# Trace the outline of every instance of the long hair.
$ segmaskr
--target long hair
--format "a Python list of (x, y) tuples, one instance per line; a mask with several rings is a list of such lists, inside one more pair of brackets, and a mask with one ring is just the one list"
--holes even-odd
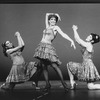
[(6, 52), (7, 49), (6, 42), (5, 42), (1, 44), (3, 49), (3, 52), (4, 56), (8, 57), (7, 53)]
[(98, 34), (92, 33), (91, 34), (92, 38), (91, 43), (94, 44), (100, 42), (100, 36)]
[[(6, 52), (9, 48), (10, 50), (10, 48), (6, 46), (6, 42), (2, 43), (1, 45), (3, 49), (3, 52), (4, 56), (8, 57), (8, 54)], [(13, 48), (14, 48), (14, 46), (10, 47)]]

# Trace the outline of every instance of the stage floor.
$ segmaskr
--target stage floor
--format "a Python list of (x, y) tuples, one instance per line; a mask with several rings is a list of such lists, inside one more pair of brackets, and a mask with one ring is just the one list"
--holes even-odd
[[(65, 92), (63, 87), (60, 81), (50, 81), (52, 87), (51, 88), (48, 92), (43, 92), (42, 90), (45, 86), (45, 82), (43, 81), (39, 81), (39, 87), (42, 89), (38, 90), (35, 90), (35, 88), (36, 87), (32, 86), (32, 82), (30, 81), (25, 83), (19, 84), (17, 84), (14, 89), (13, 91), (9, 91), (1, 90), (0, 88), (0, 100), (100, 100), (100, 90), (89, 90), (88, 91), (87, 86), (85, 82), (78, 82), (77, 80), (78, 85), (76, 90), (70, 90), (67, 92)], [(69, 81), (66, 81), (66, 82), (68, 85), (69, 88), (70, 86)], [(0, 86), (2, 83), (4, 82), (0, 82)], [(99, 81), (98, 83), (100, 83)]]

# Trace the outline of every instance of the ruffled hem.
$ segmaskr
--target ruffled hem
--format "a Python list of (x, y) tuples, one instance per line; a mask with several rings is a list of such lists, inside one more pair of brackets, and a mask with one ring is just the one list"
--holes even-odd
[(30, 62), (29, 64), (15, 65), (13, 65), (11, 70), (7, 78), (6, 79), (6, 83), (15, 82), (24, 82), (29, 80), (36, 71), (37, 69), (35, 63), (36, 62)]
[(59, 66), (61, 63), (56, 53), (56, 49), (50, 44), (44, 43), (40, 43), (38, 47), (36, 48), (34, 56), (35, 58), (40, 59), (48, 60), (48, 61), (57, 63)]
[[(100, 80), (100, 76), (96, 68), (92, 62), (87, 62), (89, 63), (85, 62), (81, 64), (82, 63), (70, 62), (67, 64), (67, 68), (71, 71), (70, 72), (77, 77), (79, 81), (92, 82), (99, 81)], [(91, 66), (90, 67), (90, 65), (91, 65)]]

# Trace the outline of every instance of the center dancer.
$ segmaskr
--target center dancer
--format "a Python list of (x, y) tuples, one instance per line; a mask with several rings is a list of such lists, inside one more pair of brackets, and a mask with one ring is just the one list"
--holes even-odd
[(39, 59), (40, 63), (40, 64), (42, 68), (39, 69), (42, 69), (43, 67), (43, 71), (46, 82), (46, 86), (45, 89), (49, 89), (51, 86), (49, 82), (48, 76), (48, 72), (47, 67), (49, 66), (53, 67), (55, 71), (56, 71), (60, 78), (63, 86), (66, 89), (64, 90), (68, 90), (67, 84), (64, 81), (62, 73), (59, 67), (59, 66), (61, 63), (56, 53), (56, 49), (53, 47), (52, 43), (53, 41), (56, 37), (58, 33), (64, 38), (70, 41), (71, 43), (71, 47), (72, 45), (75, 49), (76, 48), (73, 40), (66, 34), (61, 30), (59, 26), (56, 25), (58, 21), (60, 21), (61, 20), (59, 15), (56, 13), (46, 13), (45, 24), (46, 24), (46, 28), (43, 32), (43, 36), (41, 41), (37, 48), (36, 48), (34, 56), (35, 58)]

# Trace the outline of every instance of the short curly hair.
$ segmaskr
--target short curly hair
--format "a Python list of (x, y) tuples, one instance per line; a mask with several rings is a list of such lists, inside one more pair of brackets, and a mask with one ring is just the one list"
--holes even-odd
[(53, 17), (56, 19), (56, 23), (58, 20), (58, 16), (54, 14), (48, 16), (48, 20), (49, 20)]

